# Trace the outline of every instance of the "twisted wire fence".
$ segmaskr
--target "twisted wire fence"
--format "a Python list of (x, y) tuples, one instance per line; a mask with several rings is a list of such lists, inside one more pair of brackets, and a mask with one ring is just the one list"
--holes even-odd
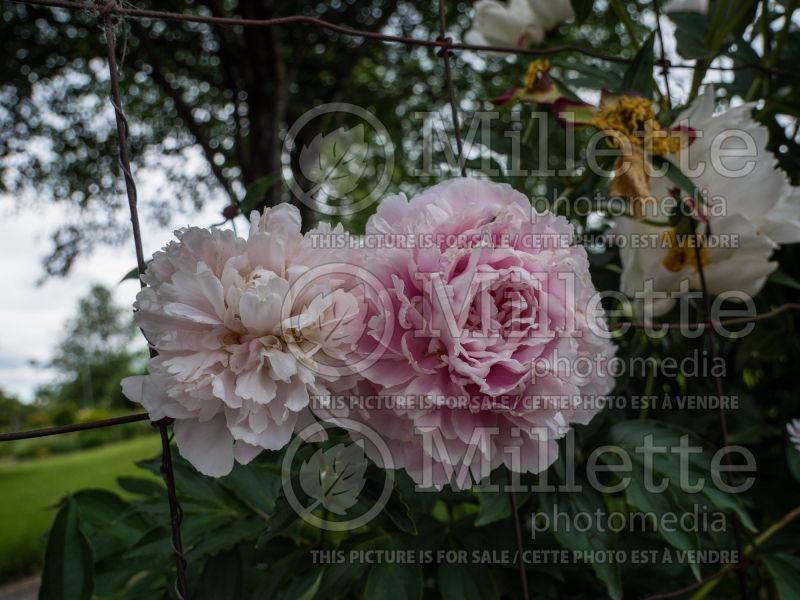
[[(385, 43), (432, 48), (442, 60), (448, 102), (450, 109), (458, 159), (457, 170), (465, 178), (467, 173), (459, 113), (459, 104), (452, 77), (452, 55), (457, 51), (487, 52), (528, 56), (544, 56), (574, 54), (612, 63), (630, 64), (632, 59), (574, 45), (551, 46), (546, 48), (517, 48), (456, 42), (447, 35), (447, 17), (444, 0), (438, 0), (439, 34), (435, 39), (401, 36), (353, 28), (306, 15), (294, 15), (265, 19), (245, 19), (136, 8), (116, 0), (10, 0), (20, 4), (85, 12), (94, 15), (105, 36), (110, 80), (109, 100), (114, 110), (119, 145), (118, 158), (124, 178), (140, 283), (147, 266), (143, 251), (138, 212), (137, 188), (131, 169), (128, 141), (128, 125), (120, 92), (116, 34), (118, 26), (126, 19), (155, 19), (163, 21), (200, 23), (221, 27), (266, 28), (297, 24), (332, 31), (346, 36)], [(182, 510), (177, 496), (172, 464), (169, 428), (171, 418), (152, 423), (159, 431), (161, 443), (161, 473), (165, 483), (170, 512), (171, 543), (176, 567), (175, 592), (180, 600), (187, 598), (186, 562), (181, 539)], [(701, 326), (714, 356), (718, 356), (719, 349), (714, 330), (714, 325), (725, 326), (752, 323), (774, 318), (788, 311), (800, 310), (800, 303), (786, 303), (766, 312), (750, 316), (725, 319), (713, 319), (710, 308), (710, 300), (702, 262), (698, 255), (697, 262), (706, 319), (691, 323), (647, 323), (624, 321), (609, 324), (611, 330), (651, 327), (655, 329), (695, 329)], [(135, 413), (130, 415), (81, 423), (0, 434), (0, 442), (21, 440), (115, 426), (148, 420), (147, 413)], [(665, 55), (659, 0), (653, 0), (652, 5), (656, 18), (656, 31), (660, 44), (660, 56), (655, 62), (663, 78), (667, 102), (671, 102), (669, 72), (673, 69), (695, 70), (697, 65), (671, 62)], [(745, 556), (740, 561), (682, 588), (648, 597), (649, 600), (672, 598), (687, 594), (720, 577), (735, 572), (743, 585), (745, 571), (751, 560)], [(800, 71), (788, 71), (756, 63), (729, 66), (705, 65), (704, 70), (723, 72), (751, 70), (767, 75), (800, 80)], [(510, 490), (516, 542), (522, 556), (522, 531), (514, 492)], [(719, 419), (723, 446), (727, 445), (728, 433), (725, 406), (720, 404)], [(523, 597), (528, 600), (529, 594), (525, 565), (521, 558), (518, 564)], [(739, 557), (743, 556), (740, 530), (734, 514), (734, 528)], [(715, 386), (718, 395), (723, 396), (722, 377), (714, 371)]]

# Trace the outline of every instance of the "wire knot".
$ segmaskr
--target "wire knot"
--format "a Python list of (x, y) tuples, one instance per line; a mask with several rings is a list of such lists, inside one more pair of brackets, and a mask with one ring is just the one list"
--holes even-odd
[(449, 57), (453, 55), (449, 48), (454, 43), (451, 37), (440, 36), (435, 39), (439, 43), (443, 45), (437, 52), (437, 57), (444, 57), (445, 54)]

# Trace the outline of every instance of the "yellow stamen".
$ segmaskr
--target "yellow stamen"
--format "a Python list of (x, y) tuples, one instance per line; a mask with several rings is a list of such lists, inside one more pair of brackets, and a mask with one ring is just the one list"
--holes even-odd
[(549, 72), (550, 68), (550, 62), (545, 59), (537, 59), (530, 63), (526, 74), (525, 83), (525, 88), (527, 92), (531, 93), (536, 90), (536, 86), (542, 76)]
[(676, 228), (671, 228), (662, 235), (662, 239), (667, 249), (667, 254), (662, 263), (666, 269), (672, 272), (679, 272), (688, 266), (692, 266), (696, 270), (698, 269), (697, 252), (696, 250), (699, 244), (700, 261), (704, 266), (710, 263), (707, 250), (703, 245), (701, 237), (693, 234), (682, 234), (679, 238)]
[(222, 338), (222, 342), (225, 346), (236, 345), (241, 344), (241, 338), (240, 334), (232, 331), (228, 331)]
[[(688, 141), (684, 135), (662, 130), (655, 118), (655, 109), (652, 101), (642, 97), (628, 96), (621, 96), (599, 111), (592, 121), (593, 126), (604, 131), (620, 134), (638, 146), (644, 145), (656, 155), (661, 155), (675, 153), (682, 149)], [(618, 136), (612, 135), (610, 143), (615, 147), (621, 147), (622, 143)]]

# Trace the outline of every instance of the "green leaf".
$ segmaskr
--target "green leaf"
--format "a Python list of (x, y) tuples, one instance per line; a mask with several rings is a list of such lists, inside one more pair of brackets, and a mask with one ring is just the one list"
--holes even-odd
[(127, 280), (139, 279), (139, 274), (138, 267), (134, 267), (129, 271), (120, 279), (119, 284)]
[(507, 519), (511, 516), (511, 504), (509, 494), (502, 490), (505, 483), (505, 472), (502, 468), (493, 472), (489, 482), (501, 488), (497, 491), (489, 491), (479, 490), (477, 494), (480, 507), (479, 513), (475, 521), (475, 525), (479, 527)]
[(583, 24), (593, 13), (594, 0), (572, 0), (572, 4), (575, 14), (575, 19), (577, 24)]
[[(554, 527), (553, 534), (561, 546), (572, 551), (594, 551), (603, 552), (615, 547), (614, 541), (608, 532), (595, 528), (580, 531), (576, 528), (568, 527)], [(605, 507), (602, 496), (586, 484), (582, 494), (545, 494), (542, 498), (542, 507), (548, 501), (553, 508), (555, 513), (555, 507), (569, 515), (575, 515), (579, 513), (594, 514), (605, 514)], [(590, 565), (597, 577), (605, 584), (608, 595), (614, 600), (622, 600), (622, 586), (619, 565), (602, 561), (593, 561)]]
[(39, 596), (40, 600), (88, 600), (92, 597), (94, 586), (93, 553), (87, 540), (80, 528), (80, 518), (78, 504), (71, 495), (64, 500), (52, 526), (48, 540)]
[(694, 59), (709, 58), (715, 54), (714, 50), (710, 48), (707, 41), (708, 35), (708, 18), (693, 12), (670, 13), (670, 18), (677, 26), (675, 36), (678, 55), (688, 59)]
[(699, 193), (695, 185), (690, 178), (683, 173), (678, 166), (667, 159), (659, 156), (653, 156), (652, 159), (654, 166), (659, 169), (665, 169), (667, 177), (674, 183), (680, 187), (683, 191), (695, 198), (699, 198)]
[(133, 477), (119, 477), (117, 480), (118, 485), (124, 490), (136, 495), (143, 496), (156, 496), (162, 499), (166, 492), (163, 484), (153, 479), (149, 479)]
[(800, 450), (790, 443), (786, 446), (786, 457), (789, 470), (796, 481), (800, 482)]
[(397, 493), (393, 493), (384, 508), (384, 512), (399, 530), (416, 536), (418, 532), (414, 518), (408, 506), (400, 497)]
[(229, 551), (214, 556), (207, 561), (197, 585), (197, 592), (194, 597), (195, 600), (239, 600), (242, 596), (242, 566), (240, 557), (236, 551)]
[[(382, 562), (372, 566), (368, 576), (363, 596), (367, 600), (418, 600), (422, 597), (423, 581), (422, 567), (418, 564), (406, 564), (394, 562)], [(406, 545), (401, 540), (391, 537), (382, 549), (393, 550), (407, 550)]]
[(280, 475), (256, 464), (252, 464), (245, 466), (237, 464), (230, 474), (219, 480), (221, 485), (236, 496), (247, 506), (259, 514), (271, 514), (274, 510), (276, 501), (281, 491)]
[(421, 598), (423, 579), (421, 565), (415, 564), (380, 563), (373, 566), (370, 571), (365, 588), (364, 597), (368, 600), (417, 600)]
[(793, 289), (800, 290), (800, 283), (795, 279), (789, 275), (779, 270), (769, 275), (767, 279), (768, 282), (777, 284), (785, 286)]
[(653, 68), (655, 60), (654, 47), (655, 34), (653, 32), (644, 42), (625, 73), (622, 82), (622, 91), (637, 91), (652, 99), (655, 88), (653, 73)]
[(763, 561), (771, 575), (775, 583), (778, 593), (779, 600), (794, 600), (800, 597), (800, 561), (795, 557), (777, 554), (764, 556)]
[(445, 562), (438, 568), (438, 585), (443, 600), (490, 600), (500, 597), (487, 568), (480, 565), (470, 565), (456, 564)]
[(281, 175), (279, 173), (264, 176), (258, 179), (248, 188), (246, 193), (240, 204), (240, 212), (247, 217), (252, 210), (256, 210), (263, 200), (264, 196), (269, 189), (281, 180)]

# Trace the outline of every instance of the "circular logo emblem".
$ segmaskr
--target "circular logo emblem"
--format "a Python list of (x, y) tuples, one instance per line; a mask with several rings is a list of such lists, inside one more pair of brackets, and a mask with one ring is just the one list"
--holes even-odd
[(312, 209), (325, 215), (338, 216), (352, 215), (370, 206), (380, 199), (389, 185), (394, 167), (394, 147), (387, 130), (375, 116), (364, 108), (346, 103), (327, 103), (307, 111), (292, 125), (285, 136), (282, 155), (282, 173), (284, 180), (296, 198)]
[[(394, 462), (387, 445), (378, 433), (360, 422), (345, 418), (339, 418), (332, 422), (316, 422), (306, 427), (295, 436), (286, 450), (282, 464), (282, 485), (285, 496), (291, 507), (301, 519), (318, 528), (333, 531), (347, 531), (359, 528), (378, 516), (390, 498), (394, 483)], [(317, 448), (311, 457), (303, 460), (297, 456), (304, 439), (315, 439), (325, 435), (325, 431), (337, 427), (343, 427), (360, 439)], [(367, 453), (379, 459), (384, 480), (379, 491), (367, 486), (366, 476), (368, 464)]]
[(346, 263), (328, 263), (308, 269), (293, 281), (281, 307), (281, 324), (288, 349), (299, 362), (318, 375), (331, 380), (361, 372), (379, 360), (389, 345), (394, 332), (394, 306), (387, 290), (377, 277), (364, 268)]

